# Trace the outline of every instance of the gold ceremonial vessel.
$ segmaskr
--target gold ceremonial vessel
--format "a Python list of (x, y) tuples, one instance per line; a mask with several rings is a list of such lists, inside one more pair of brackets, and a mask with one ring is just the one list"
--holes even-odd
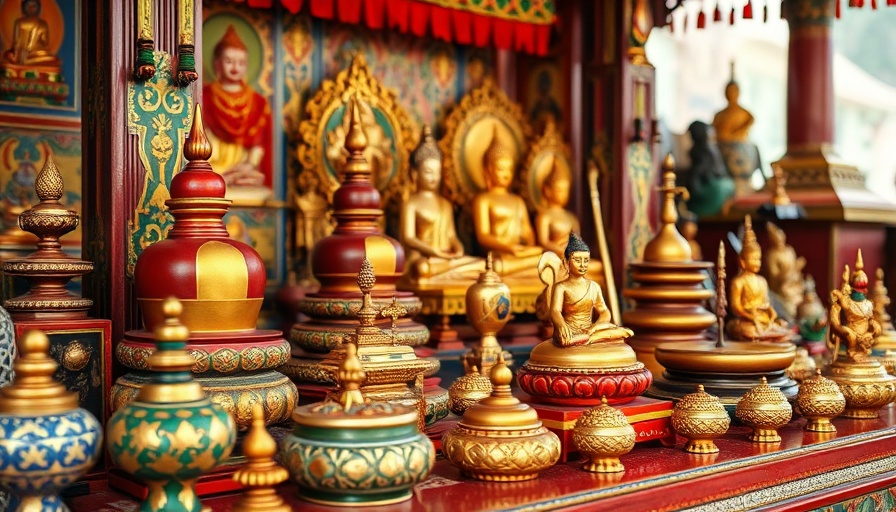
[(481, 273), (477, 281), (469, 287), (465, 295), (466, 313), (469, 323), (481, 336), (479, 344), (473, 348), (471, 352), (464, 356), (467, 366), (476, 365), (483, 376), (490, 374), (490, 370), (495, 364), (502, 349), (495, 335), (507, 324), (511, 316), (511, 290), (493, 269), (492, 253), (488, 252), (485, 271)]
[(625, 468), (618, 458), (631, 451), (635, 444), (636, 438), (636, 432), (622, 412), (608, 404), (606, 398), (602, 398), (601, 405), (584, 411), (577, 421), (573, 430), (573, 440), (580, 453), (588, 459), (582, 468), (587, 471), (602, 473), (623, 472)]
[(730, 426), (730, 417), (718, 398), (705, 392), (703, 385), (697, 385), (697, 392), (686, 395), (677, 402), (670, 417), (674, 431), (688, 440), (683, 449), (689, 453), (703, 454), (715, 453), (719, 451), (713, 440), (725, 434)]
[(738, 403), (736, 409), (736, 417), (745, 424), (753, 429), (753, 433), (749, 436), (750, 440), (755, 442), (772, 443), (781, 441), (781, 437), (777, 434), (777, 429), (787, 424), (791, 419), (793, 412), (792, 407), (781, 391), (768, 385), (767, 380), (763, 377), (760, 384), (745, 394)]
[(831, 419), (838, 416), (844, 411), (846, 403), (844, 396), (835, 382), (822, 376), (818, 368), (814, 377), (804, 380), (801, 384), (797, 399), (797, 405), (801, 414), (808, 419), (805, 430), (817, 432), (836, 432), (836, 427), (831, 423)]
[(478, 480), (508, 482), (535, 479), (542, 470), (555, 464), (560, 458), (561, 445), (558, 436), (544, 427), (535, 410), (512, 396), (510, 386), (514, 375), (505, 363), (503, 356), (499, 356), (498, 362), (492, 369), (490, 376), (494, 390), (491, 395), (465, 411), (462, 419), (456, 427), (444, 435), (442, 441), (444, 455), (450, 463), (459, 468), (464, 476)]
[(448, 393), (448, 406), (450, 411), (457, 415), (463, 415), (466, 410), (483, 399), (491, 395), (493, 389), (490, 379), (480, 373), (477, 367), (474, 366), (470, 368), (470, 372), (460, 377), (453, 382), (449, 388)]

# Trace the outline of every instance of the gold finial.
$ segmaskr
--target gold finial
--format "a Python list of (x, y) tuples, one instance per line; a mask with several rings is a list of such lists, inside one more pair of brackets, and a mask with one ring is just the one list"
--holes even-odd
[(751, 215), (746, 215), (744, 221), (744, 234), (742, 243), (741, 254), (745, 255), (749, 252), (761, 252), (761, 248), (758, 243), (756, 235), (752, 227)]
[(855, 271), (858, 272), (863, 271), (864, 266), (863, 261), (861, 249), (857, 249), (857, 255), (855, 263)]
[(375, 276), (372, 265), (369, 259), (365, 256), (362, 261), (361, 267), (357, 279), (357, 283), (362, 293), (369, 293), (375, 285)]
[(674, 163), (671, 153), (669, 153), (663, 163), (663, 185), (660, 190), (663, 194), (663, 203), (661, 213), (661, 220), (663, 224), (675, 224), (678, 220), (678, 215), (675, 203), (675, 196), (680, 195), (686, 202), (689, 198), (689, 193), (687, 189), (676, 185), (676, 179)]
[(357, 347), (354, 343), (348, 342), (345, 345), (345, 356), (337, 372), (337, 377), (341, 391), (339, 395), (338, 401), (343, 407), (345, 411), (349, 411), (353, 405), (359, 405), (366, 402), (360, 390), (361, 384), (367, 376), (357, 355)]
[(675, 165), (675, 161), (673, 156), (671, 152), (669, 152), (664, 159), (662, 166), (664, 170), (668, 169), (674, 171)]
[(763, 386), (767, 386), (767, 378), (764, 376), (763, 375), (760, 379), (760, 385)]
[(485, 271), (489, 272), (493, 271), (493, 255), (492, 251), (488, 251), (486, 260), (486, 264)]
[(165, 377), (144, 385), (138, 393), (137, 400), (146, 402), (163, 403), (170, 401), (174, 396), (178, 400), (199, 400), (206, 396), (201, 385), (192, 378), (191, 368), (195, 363), (195, 359), (185, 348), (190, 336), (190, 330), (180, 322), (179, 317), (184, 309), (177, 297), (169, 297), (163, 301), (162, 310), (164, 319), (153, 331), (156, 344), (156, 349), (148, 359), (149, 368), (153, 371), (166, 374)]
[(882, 268), (878, 267), (875, 272), (875, 275), (876, 281), (883, 283), (884, 279), (884, 271)]
[(350, 128), (345, 140), (344, 146), (353, 158), (361, 155), (367, 147), (368, 141), (360, 116), (361, 101), (357, 96), (353, 96), (346, 107), (350, 109), (349, 115), (351, 116)]
[(211, 157), (212, 151), (212, 147), (205, 133), (202, 117), (201, 107), (199, 103), (196, 103), (193, 115), (193, 119), (190, 130), (189, 137), (185, 143), (184, 148), (184, 156), (188, 161), (207, 160)]
[(503, 395), (510, 396), (510, 383), (512, 382), (513, 376), (512, 372), (506, 365), (503, 353), (499, 352), (497, 361), (495, 365), (491, 370), (490, 377), (494, 391), (494, 396), (498, 396)]
[(15, 378), (11, 384), (0, 389), (0, 412), (16, 414), (59, 414), (78, 409), (78, 394), (66, 390), (65, 386), (52, 378), (59, 365), (49, 355), (50, 341), (44, 332), (37, 330), (28, 330), (18, 339), (17, 346), (19, 355), (13, 364)]
[(252, 426), (242, 442), (243, 452), (247, 459), (247, 463), (233, 475), (233, 479), (245, 488), (244, 493), (232, 508), (232, 512), (288, 512), (292, 509), (278, 496), (274, 487), (290, 478), (288, 471), (275, 462), (274, 457), (277, 451), (277, 443), (265, 428), (265, 421), (262, 403), (256, 402), (252, 408)]
[(63, 178), (51, 154), (48, 154), (45, 164), (35, 179), (34, 185), (35, 191), (42, 203), (51, 202), (57, 203), (61, 198), (64, 192)]
[(697, 387), (697, 393), (704, 393), (705, 391), (704, 385), (702, 384), (698, 384)]

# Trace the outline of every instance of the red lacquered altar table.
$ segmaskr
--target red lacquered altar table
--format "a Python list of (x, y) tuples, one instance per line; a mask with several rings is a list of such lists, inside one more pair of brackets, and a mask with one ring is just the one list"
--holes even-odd
[[(892, 405), (881, 411), (881, 418), (874, 420), (834, 419), (838, 433), (829, 437), (802, 431), (806, 419), (795, 420), (779, 431), (784, 441), (771, 445), (748, 442), (746, 427), (732, 427), (727, 435), (716, 442), (721, 451), (710, 456), (689, 454), (682, 450), (684, 440), (679, 438), (676, 448), (641, 444), (621, 459), (627, 470), (623, 474), (603, 475), (583, 472), (576, 461), (551, 467), (536, 480), (516, 483), (489, 483), (466, 480), (444, 459), (439, 459), (431, 476), (415, 488), (414, 497), (408, 502), (387, 507), (345, 508), (341, 510), (375, 512), (463, 512), (479, 510), (626, 510), (674, 510), (708, 504), (708, 510), (742, 510), (746, 509), (805, 510), (841, 502), (896, 485), (896, 415)], [(137, 509), (133, 500), (108, 488), (105, 482), (95, 482), (91, 495), (74, 498), (69, 503), (74, 512), (126, 512)], [(307, 503), (299, 499), (292, 484), (280, 487), (280, 494), (297, 510), (316, 512), (335, 509)], [(216, 512), (229, 512), (236, 494), (204, 498), (202, 503)]]

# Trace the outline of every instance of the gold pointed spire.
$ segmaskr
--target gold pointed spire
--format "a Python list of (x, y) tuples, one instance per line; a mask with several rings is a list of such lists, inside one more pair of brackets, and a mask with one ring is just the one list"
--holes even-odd
[(246, 464), (233, 475), (233, 479), (246, 489), (241, 497), (232, 507), (232, 512), (289, 512), (291, 509), (276, 492), (275, 487), (289, 478), (288, 471), (275, 462), (274, 457), (277, 451), (277, 443), (265, 428), (265, 421), (262, 403), (255, 402), (252, 409), (252, 426), (242, 442), (243, 452), (247, 459)]
[(857, 249), (857, 255), (855, 263), (855, 272), (862, 271), (864, 267), (862, 253), (861, 249)]
[(184, 146), (184, 156), (188, 161), (203, 160), (207, 160), (211, 157), (212, 151), (212, 147), (205, 133), (200, 104), (197, 102), (194, 108), (193, 119), (189, 134), (189, 137)]
[(348, 342), (345, 345), (345, 357), (337, 372), (337, 377), (340, 388), (340, 392), (338, 401), (346, 412), (350, 410), (353, 405), (359, 405), (366, 402), (360, 390), (361, 385), (366, 377), (366, 374), (357, 355), (357, 347), (354, 343)]
[(360, 104), (361, 100), (357, 96), (353, 96), (347, 106), (349, 110), (348, 115), (351, 115), (350, 127), (347, 135), (345, 139), (344, 148), (354, 157), (361, 155), (366, 148), (368, 143), (367, 137), (361, 121)]
[(761, 248), (758, 243), (756, 235), (752, 227), (752, 220), (750, 215), (746, 215), (744, 221), (744, 233), (742, 243), (741, 254), (743, 255), (749, 252), (761, 252)]
[(155, 372), (166, 374), (164, 378), (160, 378), (143, 386), (138, 393), (137, 400), (145, 402), (166, 403), (172, 400), (180, 401), (197, 400), (207, 397), (202, 386), (192, 378), (191, 369), (195, 363), (195, 359), (186, 349), (186, 343), (190, 335), (189, 329), (180, 322), (179, 318), (183, 311), (183, 307), (179, 300), (172, 296), (163, 301), (162, 310), (165, 319), (154, 330), (156, 349), (147, 361), (151, 370)]
[(51, 154), (48, 154), (45, 164), (35, 179), (34, 187), (37, 195), (41, 202), (58, 202), (61, 198), (64, 192), (64, 185), (62, 176)]
[(50, 343), (46, 334), (38, 330), (29, 330), (23, 334), (17, 343), (19, 356), (12, 365), (16, 376), (11, 384), (0, 389), (0, 413), (23, 414), (60, 414), (78, 409), (78, 394), (66, 390), (65, 386), (54, 380), (53, 375), (59, 366), (49, 355)]

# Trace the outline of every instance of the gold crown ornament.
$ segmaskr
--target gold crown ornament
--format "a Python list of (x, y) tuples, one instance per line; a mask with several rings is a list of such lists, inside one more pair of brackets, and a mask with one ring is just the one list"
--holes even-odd
[(672, 426), (676, 433), (686, 438), (687, 442), (684, 447), (685, 451), (698, 454), (707, 454), (720, 452), (713, 440), (726, 433), (730, 425), (730, 417), (718, 398), (704, 391), (704, 385), (697, 385), (697, 392), (686, 395), (675, 404), (671, 417)]
[(636, 438), (636, 432), (622, 412), (607, 403), (606, 397), (602, 397), (601, 405), (584, 411), (577, 421), (573, 430), (573, 440), (580, 453), (588, 458), (582, 469), (592, 472), (603, 473), (621, 472), (626, 470), (618, 457), (631, 451), (635, 444)]
[(769, 386), (765, 377), (762, 377), (760, 384), (749, 391), (738, 401), (735, 413), (737, 418), (745, 424), (753, 429), (753, 433), (748, 437), (753, 442), (771, 443), (780, 442), (782, 438), (777, 434), (777, 429), (787, 424), (793, 415), (792, 407), (784, 395), (779, 389)]

